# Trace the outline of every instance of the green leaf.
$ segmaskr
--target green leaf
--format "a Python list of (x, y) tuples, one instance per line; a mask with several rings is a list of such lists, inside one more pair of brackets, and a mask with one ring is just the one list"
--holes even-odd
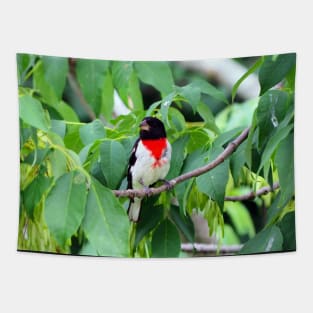
[(243, 247), (240, 251), (239, 254), (249, 254), (269, 252), (273, 252), (282, 251), (283, 238), (282, 234), (280, 230), (277, 226), (273, 225), (264, 229), (260, 232), (253, 238), (246, 242)]
[(22, 120), (26, 123), (37, 128), (47, 132), (48, 131), (49, 131), (50, 126), (50, 122), (47, 118), (45, 113), (40, 102), (32, 97), (28, 95), (24, 95), (19, 97), (19, 115)]
[(170, 127), (168, 116), (169, 109), (172, 103), (175, 96), (175, 93), (173, 92), (171, 93), (162, 99), (161, 104), (161, 106), (160, 111), (162, 120), (167, 127)]
[(240, 244), (240, 240), (235, 232), (231, 226), (227, 224), (224, 224), (224, 235), (222, 240), (222, 244), (225, 245), (233, 245)]
[(192, 86), (200, 89), (202, 93), (206, 94), (217, 100), (226, 103), (224, 104), (228, 104), (228, 101), (224, 93), (206, 81), (202, 79), (196, 78), (191, 84)]
[(259, 173), (260, 171), (265, 164), (272, 156), (278, 145), (289, 133), (294, 127), (294, 125), (290, 125), (283, 127), (279, 127), (272, 137), (271, 137), (266, 146), (263, 152), (258, 170)]
[(199, 104), (201, 97), (201, 91), (199, 87), (192, 85), (194, 84), (190, 84), (182, 87), (176, 87), (176, 92), (187, 100), (187, 101), (191, 106), (194, 114), (196, 112), (198, 104)]
[(130, 98), (132, 103), (129, 102), (131, 101), (128, 101), (128, 103), (133, 110), (138, 111), (143, 110), (144, 108), (143, 100), (139, 81), (139, 80), (134, 70), (129, 80), (128, 92), (129, 98)]
[(261, 86), (260, 96), (266, 92), (266, 91), (281, 81), (288, 73), (296, 63), (296, 53), (289, 53), (291, 54), (272, 55), (266, 56), (263, 64), (259, 72), (259, 79)]
[(53, 177), (56, 179), (64, 174), (67, 170), (66, 158), (62, 152), (58, 150), (53, 150), (55, 151), (50, 152), (47, 158), (50, 161), (52, 172)]
[(105, 77), (107, 72), (109, 68), (109, 61), (97, 60), (78, 59), (76, 66), (76, 72), (78, 81), (84, 96), (86, 100), (93, 110), (97, 116), (102, 108), (103, 95), (103, 91), (105, 83)]
[(177, 206), (172, 205), (170, 211), (170, 217), (177, 227), (189, 242), (193, 243), (195, 239), (195, 232), (194, 225), (189, 215), (183, 216), (180, 213), (180, 208)]
[(256, 111), (256, 116), (259, 129), (259, 147), (262, 148), (265, 142), (267, 142), (273, 131), (279, 124), (284, 118), (287, 111), (288, 103), (288, 94), (285, 92), (277, 90), (270, 90), (261, 97)]
[(105, 118), (105, 119), (109, 121), (112, 117), (112, 114), (114, 106), (114, 88), (113, 84), (112, 75), (108, 72), (107, 72), (104, 78), (104, 83), (102, 91), (102, 104), (101, 106), (100, 113), (102, 113)]
[(104, 138), (106, 133), (104, 127), (104, 126), (100, 120), (97, 119), (87, 124), (80, 127), (79, 131), (80, 137), (84, 145), (87, 145), (94, 142), (97, 139), (102, 139)]
[(281, 141), (278, 147), (275, 157), (275, 164), (278, 172), (281, 194), (280, 204), (284, 202), (288, 201), (293, 197), (295, 193), (294, 176), (294, 137), (292, 132), (286, 138)]
[(262, 65), (264, 61), (264, 57), (260, 57), (249, 69), (246, 73), (241, 76), (239, 80), (235, 83), (232, 89), (232, 102), (234, 101), (237, 91), (242, 82), (249, 76), (253, 73)]
[(114, 87), (115, 87), (124, 103), (128, 104), (128, 90), (129, 82), (133, 72), (133, 62), (129, 61), (114, 61), (112, 64), (112, 74)]
[(247, 142), (243, 142), (231, 156), (230, 161), (230, 167), (232, 175), (235, 185), (239, 185), (240, 175), (243, 167), (246, 161), (245, 158), (245, 154)]
[[(185, 159), (181, 173), (181, 174), (186, 173), (202, 166), (205, 164), (205, 157), (207, 156), (207, 152), (205, 150), (201, 149), (197, 149), (197, 150), (187, 155), (186, 159)], [(180, 205), (180, 208), (181, 212), (185, 214), (186, 210), (187, 200), (192, 188), (191, 188), (193, 184), (193, 179), (188, 180), (176, 185), (174, 189), (178, 200)]]
[(209, 136), (208, 132), (203, 128), (197, 127), (198, 128), (193, 128), (188, 130), (189, 140), (187, 144), (187, 149), (188, 153), (191, 153), (200, 148), (206, 147), (211, 143), (211, 139)]
[(281, 192), (279, 191), (275, 197), (273, 202), (271, 204), (266, 213), (266, 226), (268, 226), (274, 222), (275, 222), (278, 217), (280, 214), (283, 208), (283, 207), (280, 203), (279, 205)]
[(67, 148), (72, 150), (78, 153), (84, 146), (84, 145), (81, 140), (80, 133), (80, 125), (67, 125), (67, 132), (64, 138), (64, 143)]
[(236, 138), (243, 130), (243, 128), (242, 127), (238, 127), (236, 128), (225, 132), (221, 134), (214, 140), (213, 145), (216, 147), (222, 147), (227, 144), (232, 140)]
[(179, 175), (182, 167), (185, 156), (185, 150), (186, 144), (188, 140), (188, 135), (184, 135), (176, 140), (172, 145), (172, 154), (170, 168), (167, 178), (169, 180)]
[(73, 171), (65, 174), (58, 179), (46, 198), (44, 214), (47, 224), (51, 233), (60, 246), (64, 247), (67, 241), (78, 229), (82, 221), (85, 211), (85, 206), (87, 193), (86, 188), (85, 177), (77, 171)]
[(277, 224), (280, 229), (283, 236), (283, 250), (286, 251), (295, 251), (296, 249), (296, 243), (295, 222), (295, 212), (293, 211), (294, 212), (287, 213), (279, 223)]
[(47, 177), (41, 174), (39, 174), (27, 187), (23, 192), (23, 200), (24, 204), (27, 214), (30, 218), (33, 218), (33, 213), (36, 206), (37, 206), (45, 192), (47, 191), (51, 184), (53, 179), (49, 177)]
[(90, 188), (87, 199), (86, 212), (83, 222), (83, 229), (86, 236), (90, 243), (96, 250), (98, 255), (105, 256), (128, 257), (129, 255), (128, 235), (129, 231), (129, 221), (126, 213), (124, 209), (111, 191), (103, 186), (95, 179), (93, 179)]
[(43, 56), (41, 57), (43, 64), (44, 76), (47, 83), (50, 85), (59, 101), (62, 97), (63, 92), (65, 87), (66, 79), (69, 67), (68, 64), (68, 59), (63, 57)]
[(221, 132), (215, 122), (215, 119), (208, 105), (203, 102), (200, 102), (198, 105), (197, 110), (201, 117), (205, 122), (205, 127), (206, 127), (215, 133), (218, 134)]
[[(162, 220), (163, 216), (163, 206), (161, 205), (156, 205), (152, 204), (148, 205), (143, 202), (142, 205), (140, 215), (140, 219), (138, 223), (137, 223), (135, 239), (135, 247), (137, 247), (140, 242), (150, 231), (156, 227), (158, 223)], [(142, 200), (145, 201), (146, 199)]]
[(64, 138), (66, 130), (66, 125), (63, 120), (51, 120), (51, 131), (57, 134), (62, 138)]
[(184, 131), (186, 127), (186, 122), (184, 116), (178, 109), (171, 107), (170, 107), (168, 111), (168, 115), (170, 126), (170, 130), (174, 132), (172, 133), (178, 133)]
[(255, 230), (253, 222), (248, 210), (247, 209), (241, 202), (233, 202), (227, 201), (225, 204), (225, 210), (230, 217), (235, 228), (237, 233), (241, 236), (248, 235), (250, 239), (251, 238), (255, 235)]
[[(223, 210), (224, 205), (225, 191), (228, 180), (229, 174), (229, 160), (226, 160), (210, 171), (196, 178), (196, 183), (200, 191), (210, 197), (216, 201), (220, 209)], [(223, 150), (222, 148), (217, 148), (210, 152), (210, 154), (208, 163), (215, 159)]]
[(151, 245), (152, 245), (152, 257), (166, 258), (167, 257), (178, 257), (180, 250), (180, 246), (181, 244), (179, 234), (176, 228), (170, 220), (166, 219), (156, 228), (153, 234)]
[(246, 141), (246, 145), (245, 154), (246, 163), (251, 170), (252, 167), (252, 156), (253, 146), (254, 142), (258, 136), (257, 120), (256, 115), (256, 110), (253, 115), (251, 126), (249, 132), (248, 137)]
[(126, 61), (114, 61), (112, 67), (113, 83), (119, 94), (124, 103), (128, 105), (131, 109), (138, 110), (143, 110), (143, 101), (139, 83), (137, 75), (134, 69), (133, 62), (129, 61), (125, 62)]
[(58, 103), (60, 99), (58, 97), (54, 90), (53, 86), (48, 83), (45, 76), (45, 71), (42, 60), (38, 60), (36, 64), (34, 68), (35, 68), (33, 75), (33, 79), (34, 89), (40, 92), (42, 99), (43, 102), (48, 104), (53, 107)]
[(27, 73), (29, 70), (34, 64), (36, 57), (35, 55), (17, 53), (16, 55), (17, 67), (18, 79), (19, 85), (22, 85), (24, 83)]
[(55, 103), (53, 107), (57, 110), (58, 113), (62, 116), (65, 121), (74, 122), (80, 122), (78, 117), (74, 110), (73, 110), (71, 106), (70, 106), (65, 102), (61, 100), (61, 101)]
[(117, 141), (111, 140), (105, 140), (100, 146), (100, 155), (101, 169), (106, 181), (109, 188), (114, 189), (118, 188), (121, 181), (124, 175), (127, 161), (126, 156), (126, 152), (122, 144)]
[(134, 66), (139, 79), (146, 84), (151, 85), (159, 91), (160, 91), (163, 97), (169, 93), (173, 92), (174, 86), (174, 81), (171, 70), (167, 62), (160, 62), (152, 61), (148, 62), (146, 61), (141, 61), (139, 62), (134, 62)]

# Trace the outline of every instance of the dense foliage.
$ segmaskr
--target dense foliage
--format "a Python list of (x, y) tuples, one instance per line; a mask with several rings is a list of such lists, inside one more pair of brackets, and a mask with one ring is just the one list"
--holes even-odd
[[(218, 246), (243, 243), (242, 254), (295, 249), (293, 130), (296, 54), (275, 55), (256, 58), (254, 63), (229, 92), (195, 73), (188, 75), (174, 62), (134, 62), (92, 60), (17, 54), (20, 131), (20, 212), (18, 249), (69, 254), (112, 256), (169, 257), (186, 256), (181, 251), (181, 242), (196, 242), (195, 225), (191, 217), (196, 213), (207, 221), (210, 232)], [(154, 114), (164, 122), (173, 150), (169, 179), (197, 168), (216, 158), (229, 142), (250, 126), (249, 136), (227, 160), (209, 172), (176, 185), (173, 190), (151, 197), (145, 198), (140, 222), (136, 225), (130, 224), (127, 215), (128, 198), (118, 198), (111, 191), (126, 188), (126, 169), (131, 148), (138, 134), (138, 126), (142, 118)], [(238, 87), (252, 73), (257, 73), (261, 89), (259, 97), (239, 103), (235, 102)], [(248, 201), (225, 201), (225, 195), (241, 195), (272, 184), (279, 181), (280, 189)], [(116, 117), (115, 106), (116, 92), (130, 112)], [(146, 88), (152, 88), (157, 96), (154, 102), (147, 103), (144, 96)], [(212, 111), (212, 103), (222, 109)]]

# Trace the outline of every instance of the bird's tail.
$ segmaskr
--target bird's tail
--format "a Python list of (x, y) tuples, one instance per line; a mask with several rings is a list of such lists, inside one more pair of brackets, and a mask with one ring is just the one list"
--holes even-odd
[(136, 198), (136, 197), (132, 200), (131, 200), (129, 205), (128, 212), (129, 219), (134, 222), (137, 222), (139, 218), (141, 206), (141, 201), (143, 201), (139, 198)]

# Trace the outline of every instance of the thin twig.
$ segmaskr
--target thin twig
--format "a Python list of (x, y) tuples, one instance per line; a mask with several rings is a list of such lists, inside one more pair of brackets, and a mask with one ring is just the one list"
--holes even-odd
[(239, 252), (242, 247), (242, 245), (226, 245), (219, 247), (215, 244), (195, 243), (182, 243), (181, 246), (181, 250), (185, 252), (207, 253), (212, 253), (216, 254), (218, 252), (221, 254), (234, 254), (238, 252)]
[(279, 188), (280, 186), (278, 182), (277, 182), (272, 185), (274, 186), (266, 186), (262, 188), (261, 188), (255, 192), (252, 191), (248, 193), (243, 195), (233, 196), (227, 196), (225, 197), (225, 201), (238, 201), (251, 200), (258, 196), (264, 195), (275, 190)]
[(206, 165), (194, 170), (181, 175), (171, 180), (166, 184), (161, 185), (160, 187), (147, 189), (141, 189), (113, 190), (113, 193), (118, 197), (136, 197), (141, 198), (147, 196), (155, 195), (160, 193), (166, 190), (172, 189), (175, 185), (191, 178), (199, 176), (211, 170), (216, 167), (220, 164), (233, 153), (236, 149), (247, 137), (249, 133), (250, 128), (246, 128), (236, 139), (229, 143), (223, 152), (214, 160)]

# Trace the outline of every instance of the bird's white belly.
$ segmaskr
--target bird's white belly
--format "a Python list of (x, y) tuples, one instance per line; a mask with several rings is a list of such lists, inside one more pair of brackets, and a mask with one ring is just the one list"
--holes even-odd
[(152, 157), (148, 151), (139, 143), (137, 150), (137, 161), (132, 169), (133, 183), (133, 189), (139, 189), (143, 188), (143, 185), (147, 187), (161, 179), (165, 178), (169, 170), (170, 166), (170, 153), (166, 155), (158, 160)]

